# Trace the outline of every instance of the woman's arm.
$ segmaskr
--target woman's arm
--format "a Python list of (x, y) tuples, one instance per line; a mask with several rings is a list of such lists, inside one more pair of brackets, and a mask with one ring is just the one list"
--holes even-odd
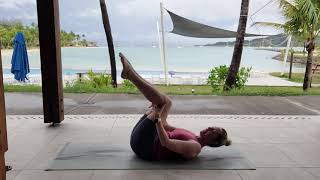
[(184, 157), (188, 159), (191, 159), (197, 157), (201, 150), (201, 145), (198, 143), (194, 141), (186, 141), (171, 139), (169, 138), (167, 133), (163, 126), (161, 121), (159, 121), (156, 125), (158, 135), (161, 145), (168, 148), (168, 149), (172, 151), (180, 154)]

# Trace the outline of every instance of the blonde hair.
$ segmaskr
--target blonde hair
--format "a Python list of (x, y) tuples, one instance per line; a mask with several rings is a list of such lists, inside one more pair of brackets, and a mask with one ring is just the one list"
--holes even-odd
[(229, 139), (227, 139), (225, 143), (225, 146), (230, 146), (232, 143), (233, 142)]
[(215, 142), (211, 144), (208, 144), (208, 146), (213, 147), (228, 146), (229, 146), (233, 143), (232, 142), (228, 137), (228, 135), (225, 129), (224, 128), (220, 128), (222, 129), (221, 135), (220, 133), (217, 139), (215, 139)]

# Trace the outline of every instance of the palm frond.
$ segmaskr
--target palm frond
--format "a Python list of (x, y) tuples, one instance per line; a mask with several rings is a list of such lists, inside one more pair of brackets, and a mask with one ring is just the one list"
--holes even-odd
[(265, 26), (283, 30), (287, 33), (300, 38), (311, 38), (319, 34), (320, 28), (320, 4), (319, 0), (278, 0), (282, 13), (285, 18), (286, 22), (284, 24), (269, 22), (256, 22), (251, 26)]
[(285, 7), (286, 8), (290, 8), (297, 9), (294, 3), (288, 0), (278, 0), (281, 8)]
[(298, 13), (305, 17), (309, 22), (313, 24), (317, 24), (318, 22), (318, 14), (319, 10), (316, 6), (319, 2), (316, 3), (311, 0), (295, 0), (297, 1), (297, 5), (299, 9)]
[(284, 28), (284, 24), (271, 22), (254, 22), (251, 26), (251, 27), (256, 26), (271, 27), (278, 29), (282, 29)]
[[(315, 33), (317, 37), (320, 31), (320, 23), (317, 23), (315, 27), (315, 29), (316, 33)], [(320, 19), (320, 10), (318, 13), (318, 19)], [(319, 2), (319, 4), (320, 4), (320, 3)]]
[(279, 2), (279, 6), (281, 10), (282, 8), (282, 11), (283, 15), (287, 17), (291, 15), (292, 14), (293, 14), (298, 11), (298, 6), (297, 8), (296, 3), (292, 3), (291, 1), (287, 0), (278, 0)]

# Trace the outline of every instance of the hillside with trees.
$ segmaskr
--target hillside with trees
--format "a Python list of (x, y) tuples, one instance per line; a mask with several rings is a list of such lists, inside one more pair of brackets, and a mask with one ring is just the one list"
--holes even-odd
[[(28, 48), (35, 48), (39, 47), (39, 37), (38, 26), (34, 23), (33, 23), (29, 26), (23, 25), (21, 22), (17, 21), (0, 21), (0, 35), (2, 46), (5, 49), (9, 49), (13, 48), (14, 38), (16, 33), (21, 31), (24, 35)], [(83, 34), (84, 35), (77, 34), (71, 31), (67, 32), (63, 30), (61, 30), (61, 46), (64, 47), (76, 46), (85, 47), (92, 47), (97, 46), (96, 42), (88, 41), (85, 39), (85, 35)]]
[[(275, 47), (286, 47), (287, 45), (287, 40), (286, 42), (287, 36), (284, 34), (279, 34), (277, 35), (269, 36), (262, 38), (258, 38), (250, 40), (245, 40), (244, 42), (244, 46), (257, 47), (270, 47), (268, 46)], [(234, 46), (235, 41), (230, 41), (226, 42), (219, 42), (203, 45), (206, 46)], [(303, 41), (295, 38), (292, 38), (291, 46), (296, 47), (303, 47), (304, 45)], [(317, 42), (320, 41), (320, 39), (317, 39)]]

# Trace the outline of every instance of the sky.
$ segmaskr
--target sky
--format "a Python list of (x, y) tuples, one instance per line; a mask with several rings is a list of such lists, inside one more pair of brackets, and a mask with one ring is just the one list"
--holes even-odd
[[(157, 28), (156, 23), (160, 18), (160, 0), (106, 0), (114, 40), (117, 45), (150, 45), (158, 43)], [(162, 0), (165, 8), (177, 14), (192, 20), (212, 26), (236, 31), (239, 19), (241, 0)], [(99, 0), (59, 0), (60, 18), (60, 25), (62, 29), (86, 35), (87, 39), (96, 41), (103, 46), (106, 42), (100, 11)], [(283, 22), (283, 18), (278, 7), (278, 2), (275, 0), (256, 14), (253, 14), (271, 0), (251, 0), (249, 8), (249, 16), (247, 28), (247, 32), (261, 34), (276, 34), (280, 32), (271, 28), (259, 27), (251, 27), (251, 24), (256, 21)], [(19, 20), (26, 24), (37, 23), (36, 0), (0, 0), (0, 20)], [(172, 28), (172, 22), (167, 12), (164, 17), (165, 21), (166, 41), (171, 45), (197, 45), (217, 42), (226, 40), (230, 41), (235, 39), (202, 39), (185, 37), (169, 33)]]

